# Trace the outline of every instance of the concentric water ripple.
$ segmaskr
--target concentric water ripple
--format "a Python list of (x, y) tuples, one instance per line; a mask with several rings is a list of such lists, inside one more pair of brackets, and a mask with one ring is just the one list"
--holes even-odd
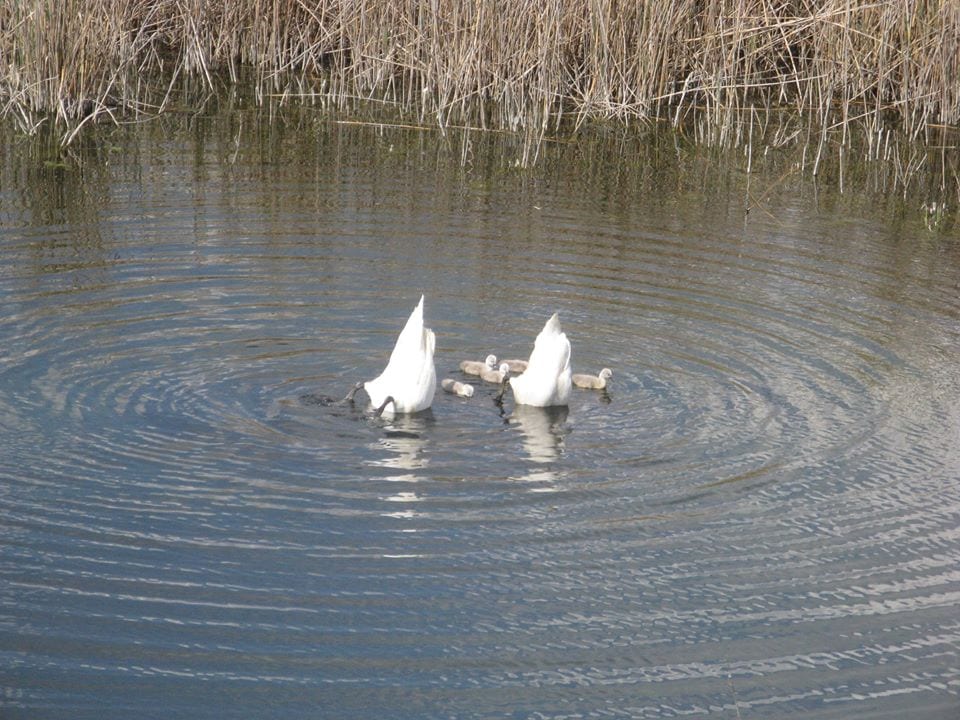
[[(960, 364), (960, 262), (955, 238), (892, 237), (865, 218), (853, 224), (784, 193), (769, 214), (731, 218), (721, 197), (679, 196), (664, 204), (633, 192), (611, 201), (568, 168), (567, 175), (476, 184), (455, 168), (393, 157), (394, 145), (360, 134), (345, 158), (321, 137), (322, 152), (263, 167), (249, 157), (234, 169), (212, 154), (195, 168), (175, 145), (139, 151), (138, 168), (117, 166), (104, 181), (112, 190), (61, 208), (65, 223), (44, 222), (35, 200), (6, 191), (12, 222), (1, 231), (0, 375), (0, 703), (4, 716), (148, 717), (161, 702), (166, 716), (484, 717), (884, 717), (953, 717), (960, 709), (960, 522)], [(439, 393), (429, 414), (391, 420), (327, 401), (378, 372), (420, 291), (438, 338), (437, 375), (460, 378), (460, 359), (527, 354), (546, 317), (559, 310), (579, 371), (614, 370), (609, 392), (581, 391), (562, 411), (493, 405), (496, 388), (474, 379), (477, 395), (467, 400)]]

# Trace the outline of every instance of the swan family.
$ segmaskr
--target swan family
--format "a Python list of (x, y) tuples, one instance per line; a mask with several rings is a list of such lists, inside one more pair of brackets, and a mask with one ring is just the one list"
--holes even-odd
[[(511, 388), (516, 404), (540, 407), (566, 406), (573, 387), (604, 389), (613, 372), (606, 367), (596, 376), (571, 373), (571, 345), (561, 327), (558, 313), (554, 313), (537, 336), (529, 359), (503, 361), (498, 366), (496, 356), (491, 354), (482, 361), (462, 361), (459, 368), (466, 374), (479, 376), (481, 380), (499, 385), (501, 389), (496, 399), (500, 404), (507, 389)], [(356, 383), (343, 402), (353, 402), (355, 394), (361, 389), (366, 392), (377, 416), (387, 412), (405, 414), (421, 412), (431, 406), (437, 385), (434, 358), (436, 340), (434, 332), (424, 325), (424, 295), (420, 299), (399, 335), (384, 370), (374, 379)], [(445, 378), (440, 385), (447, 392), (463, 397), (472, 397), (474, 386)]]

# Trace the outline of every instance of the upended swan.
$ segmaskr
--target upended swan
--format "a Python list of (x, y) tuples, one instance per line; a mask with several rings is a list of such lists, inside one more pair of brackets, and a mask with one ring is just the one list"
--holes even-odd
[(484, 361), (476, 361), (466, 360), (461, 362), (459, 366), (464, 373), (474, 375), (480, 375), (486, 369), (496, 369), (497, 365), (497, 359), (495, 355), (491, 354), (486, 357)]
[(436, 388), (436, 374), (434, 362), (435, 336), (432, 330), (424, 327), (423, 315), (424, 299), (423, 294), (399, 335), (386, 367), (380, 375), (372, 380), (357, 383), (345, 399), (351, 401), (358, 390), (365, 389), (378, 416), (382, 414), (389, 404), (395, 413), (416, 413), (431, 407)]
[(598, 375), (582, 374), (572, 374), (572, 383), (579, 388), (592, 389), (605, 389), (607, 385), (607, 381), (612, 377), (612, 370), (608, 368), (603, 368)]
[(554, 313), (537, 336), (526, 370), (518, 376), (504, 378), (503, 386), (496, 400), (501, 401), (508, 384), (512, 388), (515, 401), (519, 404), (541, 407), (562, 406), (567, 404), (571, 391), (572, 384), (570, 363), (571, 349), (569, 341), (561, 328), (558, 314)]

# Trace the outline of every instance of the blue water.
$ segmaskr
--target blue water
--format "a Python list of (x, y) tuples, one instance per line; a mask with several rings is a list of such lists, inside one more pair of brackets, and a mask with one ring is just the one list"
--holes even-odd
[[(631, 164), (615, 151), (592, 160), (553, 147), (533, 170), (512, 168), (509, 148), (478, 150), (469, 168), (434, 135), (348, 126), (253, 126), (236, 144), (217, 120), (208, 126), (129, 129), (65, 169), (10, 151), (0, 161), (0, 709), (1, 717), (660, 718), (956, 718), (960, 709), (960, 238), (873, 198), (809, 194), (800, 179), (771, 186), (761, 206), (743, 215), (744, 174), (706, 158)], [(609, 392), (577, 391), (566, 409), (549, 412), (493, 403), (496, 387), (479, 382), (470, 400), (438, 392), (432, 410), (414, 417), (373, 418), (367, 409), (318, 403), (378, 374), (421, 291), (437, 342), (437, 376), (461, 379), (459, 360), (527, 355), (542, 324), (556, 310), (571, 341), (575, 371), (614, 370)]]

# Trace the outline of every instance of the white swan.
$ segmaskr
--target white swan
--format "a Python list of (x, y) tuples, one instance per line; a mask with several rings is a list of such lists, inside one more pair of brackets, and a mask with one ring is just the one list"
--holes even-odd
[(412, 312), (397, 340), (386, 367), (380, 375), (373, 380), (357, 383), (345, 400), (351, 400), (358, 389), (365, 389), (378, 416), (390, 405), (394, 413), (416, 413), (431, 407), (436, 388), (436, 375), (434, 363), (435, 337), (433, 330), (424, 327), (423, 320), (424, 295)]
[(480, 377), (483, 381), (499, 385), (509, 375), (509, 366), (505, 363), (501, 363), (498, 368), (494, 369), (486, 368), (480, 372)]
[(495, 355), (491, 354), (486, 357), (484, 361), (476, 361), (466, 360), (461, 362), (459, 367), (464, 373), (474, 375), (480, 375), (486, 369), (495, 369), (497, 366), (497, 359)]
[(498, 400), (502, 400), (502, 396), (507, 384), (512, 388), (515, 400), (518, 404), (542, 407), (562, 406), (567, 404), (571, 391), (572, 384), (570, 364), (571, 346), (566, 336), (562, 331), (557, 312), (546, 323), (537, 337), (525, 371), (521, 375), (505, 379)]
[(603, 368), (597, 376), (586, 374), (572, 374), (572, 380), (573, 384), (578, 387), (588, 389), (605, 389), (607, 385), (607, 381), (612, 377), (612, 371), (608, 368)]
[(474, 387), (470, 384), (460, 382), (450, 378), (446, 378), (441, 381), (441, 386), (446, 392), (467, 398), (472, 397), (474, 393)]

